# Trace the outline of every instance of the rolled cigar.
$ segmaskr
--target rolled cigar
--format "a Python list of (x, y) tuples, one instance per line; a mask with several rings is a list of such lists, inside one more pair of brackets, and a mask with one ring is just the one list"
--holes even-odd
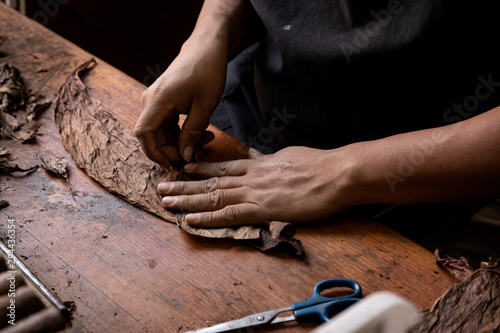
[(44, 333), (55, 332), (61, 330), (65, 328), (67, 324), (67, 320), (62, 313), (58, 310), (54, 308), (47, 308), (19, 321), (16, 321), (16, 325), (11, 325), (1, 330), (0, 329), (0, 333)]
[(0, 295), (8, 294), (10, 289), (11, 290), (16, 289), (25, 284), (24, 278), (23, 278), (21, 273), (17, 271), (13, 273), (6, 271), (1, 273), (0, 274)]
[(0, 319), (0, 328), (9, 325), (9, 321), (12, 320), (17, 324), (18, 320), (26, 317), (44, 308), (42, 301), (26, 286), (21, 286), (15, 290), (15, 292), (0, 296)]
[(1, 255), (0, 258), (0, 272), (7, 271), (7, 266), (5, 261), (3, 257)]

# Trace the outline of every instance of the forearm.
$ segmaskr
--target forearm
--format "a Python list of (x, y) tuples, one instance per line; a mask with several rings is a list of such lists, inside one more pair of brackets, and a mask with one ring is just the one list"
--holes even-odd
[(216, 43), (227, 50), (227, 56), (229, 61), (246, 47), (259, 38), (263, 31), (262, 26), (250, 3), (245, 0), (206, 0), (200, 13), (194, 30), (187, 42), (188, 45), (192, 43), (210, 45), (208, 44)]
[(461, 122), (443, 127), (402, 134), (375, 141), (358, 143), (343, 148), (353, 162), (349, 184), (356, 184), (352, 187), (357, 189), (351, 195), (356, 196), (355, 204), (385, 203), (394, 204), (415, 203), (460, 200), (473, 200), (500, 197), (500, 106), (488, 112)]

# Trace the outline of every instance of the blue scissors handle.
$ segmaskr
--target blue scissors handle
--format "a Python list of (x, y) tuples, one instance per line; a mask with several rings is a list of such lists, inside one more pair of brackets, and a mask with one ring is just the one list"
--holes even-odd
[[(294, 311), (295, 319), (298, 321), (303, 321), (318, 320), (324, 322), (329, 321), (331, 317), (346, 308), (360, 299), (362, 293), (361, 286), (355, 281), (347, 279), (330, 279), (319, 282), (314, 288), (312, 297), (306, 300), (292, 304), (292, 308)], [(335, 298), (322, 296), (321, 292), (330, 288), (337, 288), (339, 287), (346, 287), (352, 289), (353, 291), (351, 295)]]

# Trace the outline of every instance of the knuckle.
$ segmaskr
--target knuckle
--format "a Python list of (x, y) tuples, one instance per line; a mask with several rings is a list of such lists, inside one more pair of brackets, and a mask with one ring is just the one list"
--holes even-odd
[(194, 205), (194, 201), (192, 196), (186, 195), (180, 195), (182, 196), (178, 196), (176, 203), (176, 204), (179, 208), (186, 209), (192, 209)]
[(230, 162), (224, 162), (219, 164), (218, 167), (219, 170), (218, 170), (221, 175), (226, 175), (228, 174), (230, 169), (234, 162), (232, 161), (228, 161)]
[(223, 200), (223, 192), (219, 190), (214, 190), (216, 191), (209, 192), (208, 195), (208, 199), (209, 205), (215, 208), (219, 206)]
[(227, 173), (228, 167), (227, 163), (220, 163), (218, 166), (218, 167), (220, 174), (225, 175)]
[(231, 220), (236, 220), (238, 217), (239, 216), (239, 212), (238, 208), (232, 205), (224, 208), (224, 214), (226, 219)]
[(178, 194), (183, 193), (186, 191), (186, 182), (178, 181), (174, 182), (171, 182), (171, 188), (169, 193), (174, 193)]
[(141, 128), (141, 126), (137, 124), (134, 128), (134, 135), (138, 138), (142, 137), (143, 136), (145, 131), (144, 130), (142, 126)]
[(219, 186), (220, 180), (220, 178), (216, 177), (214, 177), (207, 180), (206, 179), (205, 186), (205, 192), (208, 193), (215, 191)]

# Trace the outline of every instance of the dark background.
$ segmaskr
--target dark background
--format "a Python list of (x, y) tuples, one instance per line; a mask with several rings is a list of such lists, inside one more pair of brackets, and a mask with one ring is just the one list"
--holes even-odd
[(202, 4), (204, 0), (164, 1), (117, 0), (27, 0), (27, 15), (43, 25), (145, 84), (150, 85), (168, 66), (178, 53), (182, 44), (189, 36), (194, 26)]

